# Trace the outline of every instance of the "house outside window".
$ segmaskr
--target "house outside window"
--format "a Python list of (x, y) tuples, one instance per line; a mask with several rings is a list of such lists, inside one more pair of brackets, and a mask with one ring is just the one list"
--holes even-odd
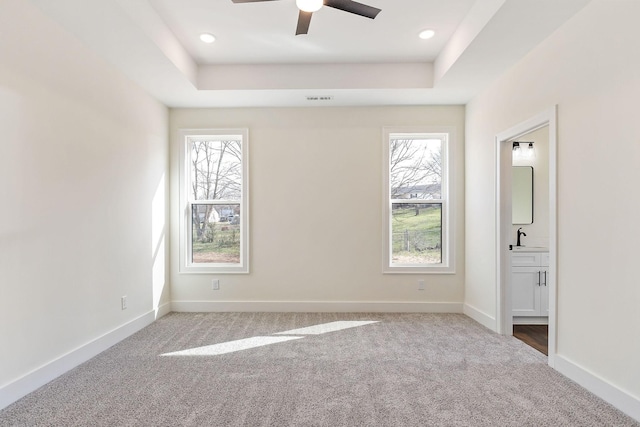
[(181, 145), (180, 182), (180, 273), (249, 273), (248, 226), (248, 131), (244, 129), (232, 129), (230, 130), (183, 130), (179, 132), (179, 141)]
[(454, 273), (453, 200), (450, 184), (452, 173), (449, 151), (451, 132), (420, 131), (384, 128), (384, 226), (383, 273)]

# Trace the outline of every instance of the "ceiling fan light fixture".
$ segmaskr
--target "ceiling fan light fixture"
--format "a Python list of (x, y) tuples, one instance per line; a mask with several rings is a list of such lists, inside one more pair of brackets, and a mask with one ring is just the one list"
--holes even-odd
[(215, 42), (216, 39), (214, 35), (209, 33), (202, 33), (200, 36), (200, 40), (205, 43), (209, 43), (208, 44)]
[(419, 37), (424, 40), (432, 38), (435, 34), (435, 32), (434, 30), (426, 29), (428, 30), (424, 30), (419, 33)]
[(296, 0), (296, 4), (298, 8), (302, 11), (307, 12), (315, 12), (320, 9), (323, 5), (323, 0)]

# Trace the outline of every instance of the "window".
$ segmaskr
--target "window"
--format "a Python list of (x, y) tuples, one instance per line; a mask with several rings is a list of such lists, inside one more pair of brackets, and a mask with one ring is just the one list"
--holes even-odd
[(248, 130), (189, 130), (180, 132), (181, 157), (181, 176), (180, 189), (181, 211), (181, 227), (180, 272), (221, 273), (248, 273)]
[(384, 168), (385, 172), (384, 187), (384, 257), (383, 272), (388, 273), (454, 273), (453, 252), (453, 214), (450, 184), (451, 169), (448, 153), (451, 132), (404, 132), (385, 129), (384, 136)]

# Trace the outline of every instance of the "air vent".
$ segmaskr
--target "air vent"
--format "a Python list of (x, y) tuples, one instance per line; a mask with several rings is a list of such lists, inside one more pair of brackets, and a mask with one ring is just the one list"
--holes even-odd
[(308, 96), (305, 98), (309, 101), (329, 101), (333, 100), (333, 96)]

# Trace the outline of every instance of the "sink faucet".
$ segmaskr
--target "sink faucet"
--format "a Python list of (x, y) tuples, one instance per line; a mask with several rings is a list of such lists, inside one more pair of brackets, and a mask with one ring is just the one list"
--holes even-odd
[(520, 227), (517, 231), (517, 241), (516, 246), (519, 247), (521, 246), (521, 236), (527, 236), (526, 233), (521, 231), (522, 229), (522, 227)]

